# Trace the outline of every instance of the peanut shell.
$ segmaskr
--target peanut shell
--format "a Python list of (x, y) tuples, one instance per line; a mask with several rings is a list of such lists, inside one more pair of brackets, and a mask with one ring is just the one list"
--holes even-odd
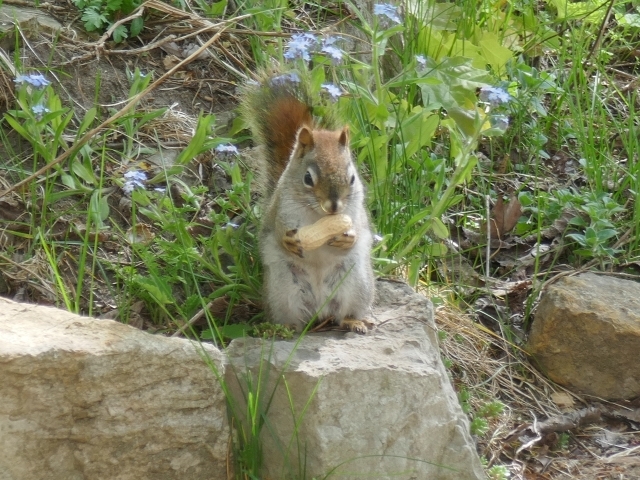
[(308, 225), (300, 228), (297, 234), (302, 248), (306, 250), (312, 250), (320, 247), (337, 235), (342, 234), (351, 229), (352, 225), (352, 219), (347, 215), (339, 214), (337, 215), (328, 215), (323, 217), (312, 225)]

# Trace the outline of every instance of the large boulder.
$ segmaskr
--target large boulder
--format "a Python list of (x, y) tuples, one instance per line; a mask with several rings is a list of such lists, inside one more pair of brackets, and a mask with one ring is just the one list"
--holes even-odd
[(592, 273), (585, 273), (579, 275), (561, 278), (544, 291), (537, 309), (528, 341), (528, 350), (539, 367), (552, 380), (578, 392), (612, 400), (619, 399), (628, 399), (640, 396), (640, 369), (638, 362), (640, 347), (640, 283)]
[[(245, 419), (245, 433), (265, 418), (261, 433), (264, 461), (263, 479), (282, 480), (292, 478), (331, 478), (350, 479), (354, 478), (454, 480), (483, 479), (484, 475), (470, 434), (467, 420), (461, 409), (440, 358), (431, 302), (405, 285), (391, 282), (378, 282), (378, 305), (373, 313), (378, 327), (365, 336), (348, 333), (311, 334), (299, 341), (261, 341), (257, 339), (234, 340), (228, 351), (229, 364), (225, 372), (226, 382), (237, 399), (251, 399), (252, 406), (259, 402), (253, 422)], [(247, 410), (245, 404), (238, 403), (236, 413), (241, 417)]]
[(0, 480), (51, 480), (112, 479), (125, 480), (226, 479), (226, 463), (228, 436), (225, 397), (204, 357), (223, 375), (222, 355), (211, 346), (197, 347), (188, 341), (151, 335), (114, 321), (90, 319), (52, 308), (20, 304), (0, 298)]

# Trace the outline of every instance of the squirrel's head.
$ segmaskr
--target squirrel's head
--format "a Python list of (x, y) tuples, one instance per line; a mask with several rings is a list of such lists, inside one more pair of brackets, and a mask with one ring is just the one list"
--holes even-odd
[[(301, 175), (300, 180), (305, 191), (312, 193), (318, 207), (326, 214), (337, 214), (343, 211), (350, 196), (360, 185), (355, 166), (352, 161), (349, 143), (349, 130), (347, 126), (340, 130), (335, 131), (325, 130), (313, 130), (303, 125), (298, 132), (291, 161), (298, 163), (299, 168), (294, 169)], [(315, 208), (317, 205), (309, 205)]]

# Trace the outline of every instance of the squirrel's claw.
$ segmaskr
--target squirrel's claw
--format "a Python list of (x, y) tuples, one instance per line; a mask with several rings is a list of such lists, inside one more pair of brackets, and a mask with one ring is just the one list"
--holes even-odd
[(354, 319), (350, 318), (344, 318), (341, 323), (341, 327), (345, 327), (352, 332), (360, 334), (366, 334), (368, 330), (367, 325), (364, 321)]
[(346, 232), (333, 238), (327, 242), (327, 245), (339, 248), (345, 249), (350, 248), (356, 243), (357, 237), (355, 229), (351, 229)]
[(282, 239), (282, 243), (285, 249), (301, 258), (304, 258), (304, 252), (299, 237), (297, 236), (298, 230), (294, 229), (286, 232), (284, 237)]

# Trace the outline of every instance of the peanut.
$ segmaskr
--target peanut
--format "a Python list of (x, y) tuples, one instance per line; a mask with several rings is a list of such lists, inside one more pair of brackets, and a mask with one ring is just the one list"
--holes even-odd
[(302, 248), (306, 250), (312, 250), (320, 247), (336, 236), (344, 233), (351, 229), (352, 225), (352, 219), (347, 215), (340, 214), (336, 215), (328, 215), (323, 217), (312, 225), (308, 225), (299, 229), (297, 235), (300, 241)]

